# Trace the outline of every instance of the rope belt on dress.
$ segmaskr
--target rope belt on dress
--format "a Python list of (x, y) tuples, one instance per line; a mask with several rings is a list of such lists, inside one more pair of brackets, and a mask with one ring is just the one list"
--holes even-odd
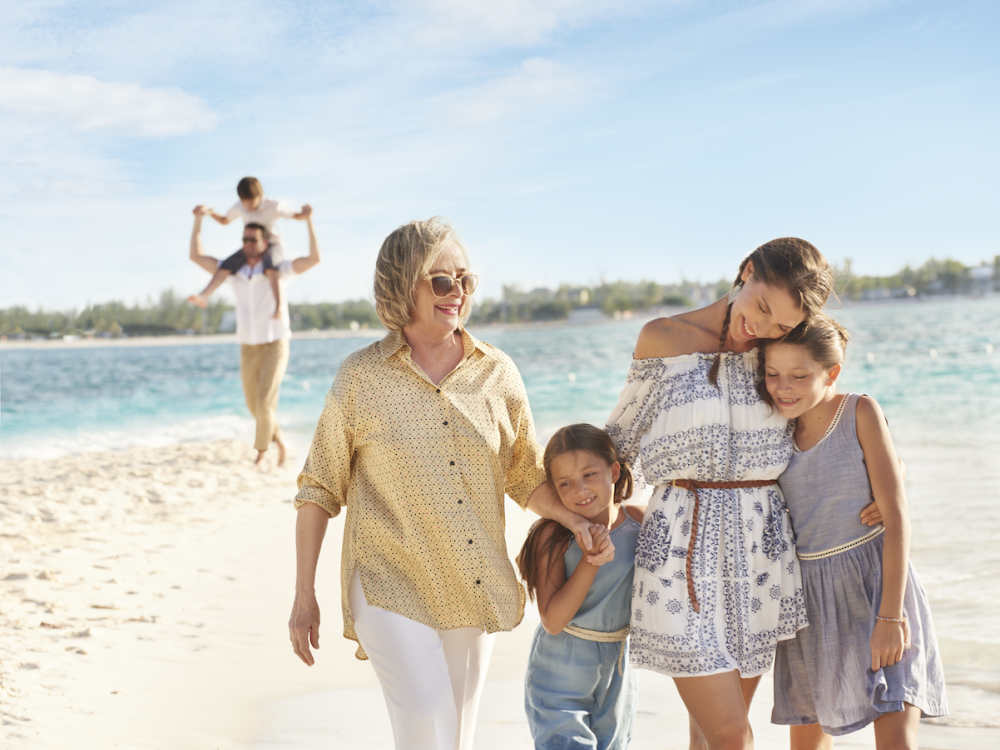
[(730, 489), (759, 488), (777, 484), (777, 479), (766, 480), (738, 481), (725, 482), (719, 481), (705, 481), (686, 479), (674, 479), (671, 483), (674, 487), (687, 489), (694, 493), (695, 499), (686, 563), (686, 575), (689, 598), (695, 613), (700, 612), (700, 606), (696, 597), (692, 571), (692, 560), (695, 543), (698, 522), (699, 498), (698, 489)]
[(851, 542), (824, 551), (813, 553), (797, 553), (798, 559), (808, 561), (820, 559), (836, 555), (850, 550), (867, 543), (884, 532), (884, 526), (880, 525), (862, 537)]
[(618, 666), (619, 674), (623, 676), (623, 670), (622, 665), (624, 652), (625, 642), (630, 632), (630, 626), (627, 625), (623, 628), (617, 631), (611, 632), (606, 632), (590, 630), (570, 625), (566, 625), (562, 631), (588, 641), (611, 643), (611, 642), (621, 642), (619, 653)]

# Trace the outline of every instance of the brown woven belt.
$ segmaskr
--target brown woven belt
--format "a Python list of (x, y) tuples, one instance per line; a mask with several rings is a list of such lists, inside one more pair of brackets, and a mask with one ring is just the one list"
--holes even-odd
[(696, 537), (698, 522), (699, 498), (698, 489), (731, 489), (758, 488), (777, 484), (777, 479), (765, 480), (724, 482), (720, 481), (703, 481), (687, 479), (674, 479), (671, 483), (674, 487), (687, 489), (694, 493), (695, 499), (686, 563), (686, 573), (688, 593), (694, 612), (700, 612), (700, 607), (696, 597), (692, 571), (692, 560)]

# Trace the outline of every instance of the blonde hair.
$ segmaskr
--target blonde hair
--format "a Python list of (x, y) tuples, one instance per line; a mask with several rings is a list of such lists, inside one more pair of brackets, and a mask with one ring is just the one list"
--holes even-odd
[[(468, 252), (448, 221), (439, 215), (425, 221), (414, 220), (396, 229), (383, 241), (376, 263), (374, 279), (375, 310), (383, 325), (389, 330), (400, 331), (406, 326), (412, 324), (412, 315), (417, 287), (424, 279), (448, 243), (454, 243), (460, 249), (468, 265)], [(471, 298), (464, 295), (459, 318), (463, 326), (471, 311)]]

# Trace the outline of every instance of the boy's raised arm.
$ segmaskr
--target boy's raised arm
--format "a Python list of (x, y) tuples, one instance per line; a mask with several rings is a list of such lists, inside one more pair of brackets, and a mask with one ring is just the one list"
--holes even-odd
[(204, 254), (200, 234), (203, 217), (208, 214), (209, 209), (200, 205), (195, 207), (193, 212), (195, 217), (190, 243), (190, 249), (189, 256), (191, 260), (208, 272), (214, 274), (218, 268), (218, 259)]
[(302, 207), (302, 213), (307, 224), (309, 235), (309, 255), (297, 258), (292, 261), (292, 267), (296, 274), (301, 274), (308, 270), (320, 262), (320, 254), (317, 240), (312, 220), (312, 208), (308, 204)]

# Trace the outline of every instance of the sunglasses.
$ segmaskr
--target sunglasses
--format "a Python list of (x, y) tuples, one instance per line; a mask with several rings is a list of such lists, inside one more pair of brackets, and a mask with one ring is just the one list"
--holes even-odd
[(241, 241), (245, 244), (258, 244), (259, 240), (257, 238), (249, 237), (243, 237)]
[(442, 298), (448, 296), (451, 292), (455, 284), (460, 284), (464, 295), (468, 296), (473, 294), (478, 284), (478, 276), (474, 274), (467, 274), (458, 279), (446, 275), (434, 276), (426, 276), (430, 281), (433, 294), (437, 297)]

